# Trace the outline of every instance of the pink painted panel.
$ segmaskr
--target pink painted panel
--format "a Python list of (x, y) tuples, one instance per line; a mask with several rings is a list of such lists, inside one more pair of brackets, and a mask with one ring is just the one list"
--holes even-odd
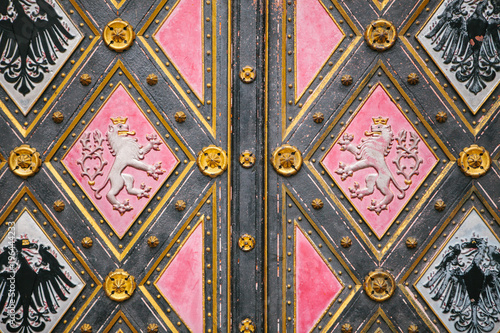
[[(416, 133), (420, 139), (418, 146), (418, 155), (423, 161), (419, 168), (419, 173), (411, 177), (412, 183), (406, 191), (404, 198), (400, 199), (396, 196), (401, 193), (395, 186), (393, 181), (389, 182), (390, 189), (394, 196), (393, 201), (388, 204), (386, 209), (378, 213), (367, 209), (373, 200), (380, 202), (385, 196), (376, 187), (373, 194), (365, 196), (364, 200), (357, 198), (350, 198), (352, 203), (379, 237), (385, 233), (401, 210), (409, 200), (437, 162), (437, 160), (420, 135), (412, 126), (381, 86), (379, 84), (356, 115), (354, 119), (340, 136), (341, 140), (346, 133), (354, 135), (353, 144), (358, 145), (362, 138), (367, 138), (364, 131), (370, 131), (373, 124), (373, 119), (378, 117), (387, 118), (395, 139), (402, 130), (406, 130), (408, 135), (407, 144), (409, 140), (410, 132)], [(353, 188), (356, 181), (361, 188), (365, 188), (367, 176), (371, 174), (376, 175), (377, 171), (372, 167), (365, 168), (354, 172), (352, 176), (342, 181), (341, 176), (335, 172), (339, 167), (340, 162), (350, 166), (357, 162), (353, 154), (347, 151), (341, 151), (338, 139), (323, 160), (323, 164), (346, 195), (350, 196), (349, 188)], [(403, 175), (396, 174), (397, 169), (394, 161), (398, 153), (396, 148), (397, 142), (393, 139), (391, 151), (385, 158), (385, 162), (393, 177), (400, 187), (405, 187), (405, 179)], [(409, 169), (414, 164), (414, 159), (402, 159), (401, 163)]]
[(343, 34), (319, 0), (297, 0), (296, 5), (296, 69), (296, 73), (297, 95), (300, 95), (309, 85), (330, 55), (343, 39)]
[(172, 260), (157, 282), (156, 286), (166, 298), (176, 312), (193, 333), (203, 333), (203, 264), (202, 260), (203, 256), (203, 225), (200, 223), (189, 237), (182, 247)]
[[(72, 175), (81, 186), (89, 198), (95, 205), (120, 237), (124, 235), (130, 226), (171, 173), (178, 163), (178, 159), (168, 147), (164, 140), (147, 119), (123, 86), (119, 85), (102, 108), (98, 112), (83, 133), (78, 138), (63, 159), (64, 164)], [(106, 138), (106, 134), (112, 124), (111, 118), (128, 117), (126, 123), (131, 131), (135, 131), (136, 135), (128, 135), (129, 138), (135, 138), (140, 145), (145, 146), (149, 143), (145, 135), (156, 134), (157, 138), (161, 143), (157, 151), (153, 149), (139, 161), (150, 166), (161, 162), (161, 169), (166, 171), (158, 176), (157, 181), (145, 171), (129, 166), (122, 171), (121, 175), (130, 175), (134, 178), (133, 187), (140, 189), (142, 183), (145, 189), (152, 187), (148, 194), (150, 198), (144, 197), (139, 198), (135, 195), (128, 194), (125, 187), (120, 187), (116, 198), (121, 202), (128, 200), (129, 204), (133, 209), (122, 214), (107, 200), (106, 195), (110, 190), (112, 182), (105, 182), (116, 159), (112, 154)], [(102, 175), (96, 177), (94, 186), (89, 185), (89, 178), (82, 175), (82, 170), (77, 161), (82, 160), (83, 147), (81, 139), (85, 134), (97, 131), (102, 134), (102, 159), (107, 162), (102, 171)], [(89, 168), (89, 173), (94, 173), (100, 161), (96, 158), (85, 160), (85, 168)], [(100, 193), (101, 198), (97, 198), (92, 188), (99, 188), (106, 184)], [(92, 138), (90, 144), (95, 145)], [(116, 175), (121, 179), (120, 173)]]
[(167, 19), (156, 33), (155, 37), (158, 42), (186, 80), (196, 94), (203, 99), (203, 80), (202, 25), (202, 0), (180, 0)]
[(295, 258), (296, 308), (296, 332), (304, 333), (309, 332), (342, 289), (342, 285), (300, 229), (296, 226), (295, 230), (296, 238)]

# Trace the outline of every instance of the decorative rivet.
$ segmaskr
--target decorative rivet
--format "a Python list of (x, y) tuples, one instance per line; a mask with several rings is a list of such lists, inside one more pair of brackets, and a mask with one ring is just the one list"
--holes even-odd
[(159, 328), (157, 324), (153, 323), (152, 323), (148, 325), (147, 328), (146, 327), (148, 333), (157, 333), (159, 330)]
[(324, 205), (323, 201), (321, 199), (317, 198), (311, 201), (313, 202), (311, 204), (313, 208), (318, 210), (322, 208)]
[(240, 79), (245, 83), (250, 83), (254, 81), (256, 76), (256, 74), (253, 67), (248, 66), (244, 66), (246, 67), (243, 67), (239, 74)]
[(341, 330), (342, 333), (352, 333), (353, 329), (352, 325), (348, 324), (350, 323), (344, 323), (346, 324), (342, 325)]
[(176, 122), (181, 123), (185, 122), (186, 118), (186, 114), (184, 112), (180, 111), (179, 111), (175, 113), (174, 117)]
[(349, 248), (352, 244), (352, 240), (347, 236), (343, 236), (345, 237), (342, 237), (341, 242), (341, 246), (345, 248)]
[(92, 326), (88, 324), (83, 324), (80, 329), (81, 332), (84, 333), (92, 333)]
[(445, 203), (442, 199), (438, 199), (435, 203), (434, 208), (438, 211), (442, 211), (446, 208), (446, 204)]
[(60, 212), (64, 210), (65, 208), (65, 203), (61, 200), (56, 200), (53, 205), (54, 210), (58, 212)]
[(255, 164), (256, 158), (252, 151), (245, 150), (245, 151), (241, 153), (240, 158), (239, 160), (242, 167), (246, 168), (250, 168)]
[(296, 147), (285, 144), (280, 147), (276, 148), (272, 155), (271, 160), (273, 166), (277, 173), (281, 175), (286, 177), (291, 176), (295, 174), (300, 170), (302, 163), (302, 155), (300, 151)]
[(81, 242), (81, 243), (84, 248), (88, 248), (92, 247), (93, 243), (92, 239), (89, 237), (84, 237)]
[(151, 236), (147, 239), (147, 243), (150, 248), (155, 248), (159, 243), (159, 239), (155, 236)]
[(11, 151), (8, 162), (9, 163), (9, 167), (14, 174), (20, 177), (25, 179), (30, 176), (34, 175), (39, 169), (42, 163), (39, 153), (35, 149), (28, 145), (23, 144)]
[(443, 123), (446, 122), (447, 118), (447, 113), (443, 111), (439, 111), (436, 115), (436, 119), (439, 123)]
[(156, 85), (158, 82), (158, 76), (156, 74), (152, 73), (147, 76), (146, 81), (150, 86)]
[(408, 237), (406, 241), (406, 244), (407, 248), (411, 249), (416, 248), (416, 247), (418, 244), (418, 242), (416, 238), (414, 237)]
[(106, 294), (110, 299), (114, 301), (121, 302), (126, 300), (130, 298), (134, 292), (136, 285), (135, 278), (127, 272), (122, 269), (117, 269), (109, 273), (105, 280), (104, 285), (104, 289)]
[(210, 145), (207, 147), (205, 147), (198, 153), (197, 162), (199, 169), (203, 174), (212, 178), (217, 177), (225, 171), (227, 167), (227, 156), (225, 151), (221, 148), (214, 145)]
[(135, 38), (135, 33), (132, 26), (127, 22), (119, 18), (108, 23), (105, 27), (103, 33), (103, 37), (105, 45), (112, 50), (118, 52), (122, 52), (130, 48)]
[(59, 124), (60, 123), (64, 120), (64, 116), (62, 112), (58, 111), (57, 111), (53, 113), (52, 118), (54, 122), (55, 123)]
[(256, 328), (255, 325), (251, 319), (247, 318), (240, 322), (239, 329), (240, 333), (251, 333), (255, 332)]
[(91, 76), (88, 74), (82, 74), (80, 77), (80, 83), (84, 86), (88, 86), (92, 81)]
[(379, 52), (384, 51), (390, 48), (394, 45), (396, 41), (397, 35), (396, 27), (390, 22), (381, 18), (370, 23), (366, 29), (364, 36), (366, 41), (370, 48)]
[(175, 204), (175, 209), (179, 211), (183, 211), (186, 207), (186, 202), (183, 200), (178, 200)]
[(418, 333), (418, 331), (419, 333), (418, 326), (413, 324), (409, 326), (408, 329), (408, 333)]
[(419, 76), (415, 73), (410, 73), (407, 78), (407, 82), (411, 85), (416, 85), (419, 81)]
[(369, 273), (366, 277), (363, 286), (366, 293), (371, 299), (380, 302), (384, 301), (390, 298), (393, 294), (395, 290), (395, 281), (391, 274), (388, 272), (379, 268)]
[(489, 154), (484, 147), (481, 147), (475, 144), (474, 144), (466, 148), (459, 154), (459, 158), (457, 163), (463, 172), (468, 176), (473, 178), (477, 178), (485, 174), (489, 170), (491, 163), (491, 159)]
[(238, 241), (239, 248), (243, 251), (247, 252), (251, 250), (255, 247), (255, 238), (252, 236), (248, 234), (245, 234), (241, 236)]
[(344, 75), (343, 77), (342, 75), (341, 81), (342, 85), (347, 86), (351, 85), (353, 81), (353, 79), (351, 75)]
[(324, 119), (324, 117), (323, 113), (319, 112), (317, 112), (313, 114), (313, 121), (316, 123), (322, 123)]

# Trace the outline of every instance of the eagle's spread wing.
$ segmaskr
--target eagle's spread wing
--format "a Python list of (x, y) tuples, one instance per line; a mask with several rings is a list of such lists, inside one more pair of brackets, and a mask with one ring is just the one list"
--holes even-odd
[(42, 258), (42, 265), (44, 265), (48, 268), (41, 267), (38, 272), (33, 293), (33, 298), (37, 306), (44, 306), (46, 302), (49, 309), (54, 314), (58, 305), (57, 301), (60, 300), (64, 301), (67, 300), (67, 296), (70, 292), (69, 288), (75, 287), (76, 285), (70, 281), (68, 277), (64, 273), (62, 269), (64, 268), (52, 254), (48, 250), (49, 248), (40, 244), (39, 253)]
[[(4, 247), (3, 251), (0, 255), (0, 271), (2, 271), (0, 274), (0, 296), (1, 294), (0, 303), (0, 311), (4, 311), (3, 310), (9, 298), (10, 283), (8, 279), (11, 275), (11, 273), (5, 270), (9, 265), (9, 247)], [(19, 296), (17, 289), (14, 292), (15, 298), (14, 303), (17, 303), (17, 299)]]

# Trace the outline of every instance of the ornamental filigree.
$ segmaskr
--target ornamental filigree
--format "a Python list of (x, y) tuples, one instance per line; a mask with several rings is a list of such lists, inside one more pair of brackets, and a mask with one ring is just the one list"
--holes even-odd
[(107, 46), (111, 49), (117, 52), (122, 52), (130, 48), (135, 38), (135, 33), (132, 26), (127, 22), (119, 18), (108, 23), (104, 29), (103, 36), (104, 41)]
[(136, 285), (135, 278), (131, 275), (122, 269), (117, 269), (109, 273), (105, 280), (104, 287), (107, 296), (111, 299), (115, 301), (120, 302), (124, 301), (130, 298), (134, 292)]
[(477, 178), (485, 174), (489, 170), (491, 163), (491, 159), (489, 154), (484, 147), (481, 147), (475, 144), (474, 144), (464, 149), (461, 153), (457, 162), (457, 163), (463, 172), (468, 176), (473, 178)]
[(39, 153), (33, 148), (28, 145), (23, 144), (11, 151), (8, 162), (11, 170), (14, 174), (20, 177), (25, 179), (30, 176), (34, 175), (39, 169), (42, 163)]
[(390, 298), (393, 294), (395, 290), (395, 281), (391, 274), (381, 269), (376, 269), (368, 274), (365, 279), (363, 287), (367, 295), (373, 300), (381, 302), (386, 300)]
[(274, 168), (279, 174), (287, 177), (296, 174), (300, 169), (302, 165), (302, 155), (300, 151), (296, 147), (288, 145), (283, 145), (275, 150), (272, 155), (271, 161)]
[(227, 167), (227, 156), (225, 151), (221, 148), (214, 145), (209, 146), (204, 148), (198, 153), (197, 162), (199, 169), (203, 174), (212, 178), (217, 177), (225, 171)]
[(378, 19), (370, 23), (370, 24), (366, 29), (364, 36), (367, 43), (372, 49), (380, 52), (388, 49), (392, 47), (396, 41), (397, 36), (397, 32), (395, 26), (390, 22), (386, 20), (382, 19)]

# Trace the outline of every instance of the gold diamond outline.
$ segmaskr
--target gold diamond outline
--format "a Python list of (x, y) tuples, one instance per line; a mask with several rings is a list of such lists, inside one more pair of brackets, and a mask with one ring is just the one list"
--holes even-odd
[[(128, 328), (133, 332), (131, 333), (138, 333), (138, 332), (133, 326), (130, 321), (127, 317), (123, 312), (122, 310), (119, 310), (112, 319), (105, 329), (104, 329), (103, 333), (109, 333), (112, 329), (119, 319), (123, 319), (123, 320)], [(120, 328), (116, 333), (121, 332), (119, 331), (123, 332), (124, 331)]]
[(361, 331), (360, 333), (365, 333), (369, 331), (372, 327), (374, 324), (377, 318), (381, 317), (393, 333), (397, 333), (398, 332), (395, 326), (394, 325), (380, 306), (379, 306), (377, 310), (372, 316), (364, 327)]

